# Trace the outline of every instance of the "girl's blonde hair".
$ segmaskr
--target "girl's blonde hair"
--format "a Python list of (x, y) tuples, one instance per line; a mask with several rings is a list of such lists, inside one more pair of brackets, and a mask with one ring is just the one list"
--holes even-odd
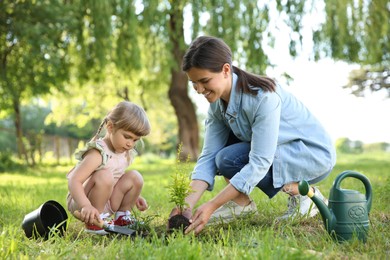
[(114, 126), (114, 130), (121, 129), (126, 131), (130, 131), (138, 136), (145, 136), (149, 134), (151, 129), (149, 121), (147, 117), (146, 113), (143, 108), (131, 102), (127, 101), (122, 101), (113, 108), (106, 116), (101, 123), (96, 133), (91, 141), (95, 141), (99, 136), (103, 128), (110, 120)]

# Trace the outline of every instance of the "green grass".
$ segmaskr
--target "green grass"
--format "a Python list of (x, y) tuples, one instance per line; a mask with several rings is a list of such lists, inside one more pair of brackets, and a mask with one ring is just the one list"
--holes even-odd
[[(148, 236), (131, 238), (111, 235), (103, 237), (89, 235), (83, 232), (83, 224), (69, 215), (68, 228), (64, 237), (53, 237), (48, 240), (27, 238), (21, 227), (24, 216), (49, 200), (56, 200), (65, 207), (65, 198), (67, 190), (66, 174), (72, 166), (68, 165), (58, 166), (47, 165), (21, 172), (8, 172), (0, 174), (0, 259), (112, 259), (116, 258), (129, 259), (337, 259), (390, 259), (390, 154), (380, 154), (339, 155), (337, 166), (329, 177), (318, 185), (327, 198), (333, 181), (338, 174), (345, 170), (353, 170), (363, 173), (370, 179), (374, 194), (372, 209), (370, 215), (370, 228), (367, 243), (354, 240), (343, 243), (335, 243), (325, 231), (320, 216), (304, 220), (279, 223), (275, 222), (275, 217), (283, 213), (286, 208), (287, 196), (281, 193), (270, 201), (260, 190), (255, 190), (251, 195), (258, 207), (260, 214), (234, 223), (207, 228), (198, 236), (189, 235), (185, 236), (180, 233), (168, 235), (165, 231), (168, 216), (173, 206), (169, 201), (167, 188), (174, 161), (155, 159), (146, 157), (137, 159), (133, 165), (143, 174), (145, 181), (143, 195), (148, 201), (150, 207), (148, 211), (137, 214), (143, 219), (153, 219), (150, 223), (151, 231)], [(351, 178), (343, 181), (342, 187), (358, 190), (364, 193), (364, 187), (360, 182)], [(215, 191), (204, 193), (203, 202), (215, 195), (223, 186), (223, 180), (217, 180)]]

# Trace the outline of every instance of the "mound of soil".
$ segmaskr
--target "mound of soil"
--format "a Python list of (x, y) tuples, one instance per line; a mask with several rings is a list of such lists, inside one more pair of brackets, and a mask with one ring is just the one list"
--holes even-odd
[(190, 224), (189, 219), (186, 217), (180, 214), (178, 215), (176, 215), (169, 218), (168, 223), (168, 230), (171, 231), (178, 229), (180, 229), (184, 231)]

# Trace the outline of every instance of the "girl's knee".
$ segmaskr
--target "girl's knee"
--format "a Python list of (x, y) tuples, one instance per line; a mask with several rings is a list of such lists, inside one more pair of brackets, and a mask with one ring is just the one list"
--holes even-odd
[(95, 184), (96, 185), (111, 187), (114, 185), (114, 180), (113, 176), (109, 170), (104, 169), (96, 171), (92, 176), (91, 179)]
[(144, 183), (143, 177), (142, 176), (139, 172), (135, 170), (132, 170), (125, 173), (121, 178), (125, 177), (126, 178), (129, 180), (134, 187), (142, 188)]

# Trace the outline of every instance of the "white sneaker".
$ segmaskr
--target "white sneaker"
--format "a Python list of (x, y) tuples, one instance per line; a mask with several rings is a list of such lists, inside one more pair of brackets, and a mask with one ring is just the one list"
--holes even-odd
[[(311, 199), (307, 196), (298, 195), (294, 195), (289, 197), (287, 207), (288, 205), (288, 209), (285, 214), (277, 218), (278, 220), (282, 220), (291, 218), (295, 218), (300, 216), (309, 217), (313, 217), (318, 214), (319, 211), (317, 207)], [(316, 196), (320, 199), (327, 205), (328, 205), (328, 201), (321, 193), (317, 187), (314, 187), (314, 192)]]
[(240, 217), (251, 214), (257, 214), (257, 209), (256, 204), (252, 200), (249, 205), (245, 206), (241, 206), (234, 202), (234, 201), (230, 201), (220, 207), (213, 213), (208, 222), (207, 225), (211, 224), (222, 223), (228, 223), (235, 219), (235, 218)]

